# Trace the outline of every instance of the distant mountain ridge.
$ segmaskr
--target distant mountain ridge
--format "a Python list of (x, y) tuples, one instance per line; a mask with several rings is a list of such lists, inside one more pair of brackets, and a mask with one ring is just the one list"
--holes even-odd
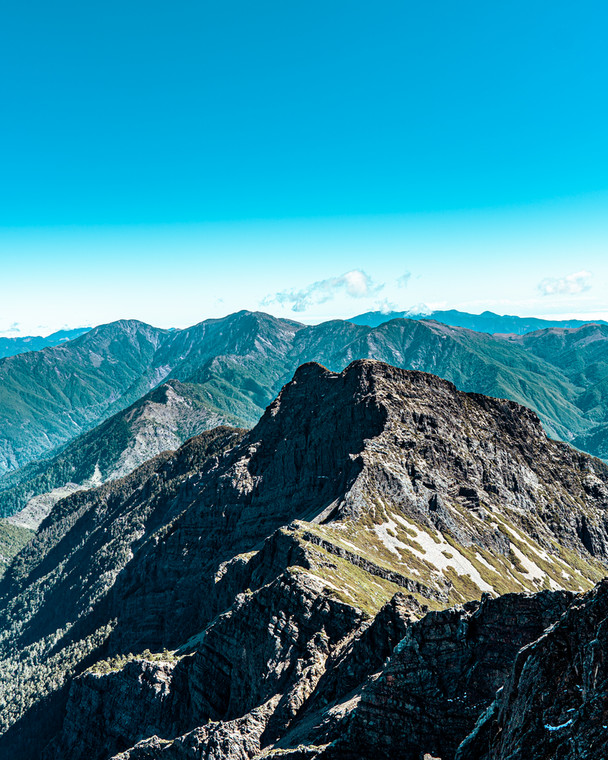
[[(75, 339), (61, 345), (0, 360), (0, 475), (40, 458), (135, 402), (166, 379), (186, 380), (196, 373), (199, 385), (206, 382), (225, 355), (238, 357), (238, 362), (243, 365), (243, 357), (261, 359), (269, 365), (285, 351), (279, 333), (292, 334), (298, 323), (279, 321), (265, 315), (259, 317), (243, 312), (222, 320), (210, 320), (183, 330), (164, 330), (133, 320), (124, 320), (95, 328)], [(273, 392), (264, 386), (259, 406), (256, 402), (256, 384), (260, 372), (254, 367), (255, 377), (242, 379), (246, 386), (239, 391), (235, 388), (227, 397), (220, 389), (210, 386), (205, 390), (212, 408), (216, 399), (227, 419), (237, 415), (246, 425), (256, 422)], [(273, 329), (263, 329), (268, 323)]]
[(510, 334), (521, 335), (535, 331), (554, 327), (563, 328), (576, 328), (589, 324), (608, 324), (602, 320), (580, 320), (576, 319), (562, 320), (549, 320), (532, 317), (520, 317), (512, 315), (500, 315), (487, 310), (480, 314), (475, 314), (453, 310), (443, 310), (423, 311), (407, 310), (409, 311), (369, 312), (355, 316), (348, 320), (355, 324), (376, 327), (393, 319), (432, 320), (448, 325), (493, 334)]
[(571, 441), (595, 454), (605, 456), (608, 450), (608, 325), (591, 324), (575, 329), (552, 328), (520, 336), (496, 336), (423, 320), (394, 320), (372, 328), (338, 320), (310, 326), (260, 313), (240, 312), (221, 319), (207, 321), (183, 330), (163, 330), (135, 321), (122, 321), (98, 327), (62, 345), (0, 360), (0, 475), (0, 492), (26, 482), (30, 475), (21, 469), (42, 458), (55, 457), (70, 442), (141, 399), (160, 384), (174, 380), (188, 386), (197, 397), (199, 428), (189, 428), (188, 435), (220, 423), (249, 428), (257, 422), (268, 404), (301, 363), (315, 360), (338, 372), (356, 358), (378, 359), (399, 367), (429, 371), (454, 382), (459, 389), (514, 400), (535, 410), (551, 436)]
[(56, 332), (45, 337), (37, 336), (29, 336), (9, 338), (7, 337), (0, 337), (0, 359), (30, 351), (38, 351), (46, 347), (58, 345), (66, 341), (74, 339), (87, 332), (90, 328), (73, 328), (75, 329), (61, 330)]

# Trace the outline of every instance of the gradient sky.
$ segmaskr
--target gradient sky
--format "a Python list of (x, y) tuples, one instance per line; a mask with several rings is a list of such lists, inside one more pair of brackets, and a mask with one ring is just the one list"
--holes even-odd
[(58, 328), (134, 317), (162, 326), (182, 326), (243, 308), (259, 309), (309, 322), (383, 308), (432, 307), (520, 314), (608, 317), (608, 65), (604, 45), (608, 14), (606, 2), (359, 2), (355, 0), (305, 3), (184, 0), (180, 2), (23, 2), (4, 7), (0, 27), (0, 334), (43, 334)]

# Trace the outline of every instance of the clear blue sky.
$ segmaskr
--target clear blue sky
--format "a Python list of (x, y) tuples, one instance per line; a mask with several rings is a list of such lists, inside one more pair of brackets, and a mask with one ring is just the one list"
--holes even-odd
[(377, 2), (194, 2), (24, 2), (5, 6), (0, 27), (0, 137), (0, 333), (11, 329), (29, 332), (133, 316), (162, 325), (186, 324), (242, 308), (260, 308), (308, 321), (357, 313), (380, 305), (404, 308), (418, 304), (525, 314), (608, 314), (608, 128), (608, 65), (605, 54), (608, 7), (604, 2)]

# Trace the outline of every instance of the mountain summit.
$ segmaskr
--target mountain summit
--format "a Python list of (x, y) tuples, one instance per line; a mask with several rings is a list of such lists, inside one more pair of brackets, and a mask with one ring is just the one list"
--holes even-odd
[[(215, 747), (232, 747), (223, 757), (253, 757), (272, 747), (325, 746), (342, 733), (365, 685), (414, 620), (456, 604), (466, 605), (456, 618), (486, 619), (477, 599), (513, 592), (532, 594), (530, 625), (521, 627), (488, 683), (504, 678), (518, 650), (556, 620), (573, 598), (568, 591), (586, 591), (604, 575), (608, 556), (605, 508), (608, 501), (608, 466), (546, 437), (536, 414), (518, 404), (463, 392), (435, 376), (361, 359), (337, 374), (313, 362), (301, 366), (249, 434), (222, 428), (193, 439), (174, 453), (163, 453), (124, 478), (61, 500), (0, 582), (4, 724), (0, 750), (22, 757), (37, 757), (50, 739), (45, 758), (154, 757), (165, 746), (169, 757), (197, 757)], [(459, 722), (462, 740), (494, 693), (487, 687)], [(498, 601), (488, 618), (516, 616), (519, 602)], [(33, 735), (28, 729), (34, 719), (39, 730)]]

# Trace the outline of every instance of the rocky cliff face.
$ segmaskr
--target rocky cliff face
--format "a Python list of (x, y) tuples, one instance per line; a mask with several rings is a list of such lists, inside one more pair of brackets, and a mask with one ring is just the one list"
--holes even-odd
[[(588, 590), (604, 573), (608, 558), (606, 522), (608, 467), (544, 436), (538, 417), (518, 404), (460, 392), (440, 378), (361, 360), (337, 375), (316, 364), (303, 365), (249, 434), (220, 428), (156, 458), (123, 479), (60, 501), (0, 583), (0, 610), (4, 732), (0, 751), (23, 757), (44, 758), (248, 757), (338, 755), (349, 757), (362, 745), (370, 757), (413, 757), (422, 750), (451, 757), (510, 670), (519, 648), (539, 637), (571, 602), (568, 593)], [(418, 719), (426, 709), (432, 718), (426, 725)], [(433, 694), (438, 708), (427, 708)]]
[(462, 744), (457, 754), (458, 760), (497, 760), (533, 758), (555, 758), (561, 760), (586, 760), (608, 756), (608, 670), (606, 662), (608, 621), (608, 581), (604, 580), (592, 591), (576, 599), (559, 621), (533, 643), (520, 651), (508, 677), (489, 709), (482, 714), (474, 731)]
[(485, 598), (482, 602), (470, 602), (461, 607), (439, 612), (430, 612), (420, 621), (410, 625), (381, 674), (363, 689), (360, 702), (354, 710), (346, 730), (324, 754), (324, 758), (356, 759), (362, 756), (400, 760), (416, 760), (426, 755), (451, 760), (460, 743), (474, 728), (477, 718), (485, 711), (506, 678), (519, 650), (537, 638), (563, 614), (574, 596), (566, 592), (542, 592), (534, 595), (510, 594), (494, 599)]

